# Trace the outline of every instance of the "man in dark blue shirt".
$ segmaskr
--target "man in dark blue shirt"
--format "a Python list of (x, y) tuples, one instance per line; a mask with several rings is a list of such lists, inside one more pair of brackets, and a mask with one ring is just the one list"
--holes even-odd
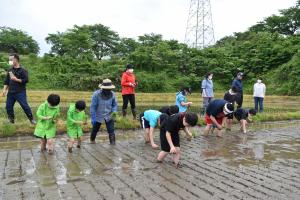
[(237, 97), (236, 95), (237, 100), (238, 101), (236, 101), (238, 105), (237, 104), (237, 108), (241, 108), (242, 107), (243, 99), (243, 86), (242, 81), (244, 74), (241, 72), (240, 71), (237, 75), (237, 77), (233, 80), (232, 85), (232, 87), (236, 87), (237, 91)]
[(209, 104), (206, 111), (205, 118), (206, 126), (204, 130), (204, 135), (207, 136), (212, 128), (213, 128), (213, 125), (216, 126), (217, 130), (217, 135), (218, 137), (222, 137), (222, 133), (221, 131), (223, 127), (222, 128), (223, 121), (229, 114), (233, 113), (234, 109), (233, 105), (225, 100), (217, 99), (209, 103)]
[(13, 67), (8, 70), (8, 72), (5, 81), (4, 80), (3, 96), (7, 96), (6, 107), (8, 118), (11, 123), (14, 123), (15, 118), (14, 111), (14, 105), (16, 101), (20, 104), (25, 113), (32, 124), (36, 125), (36, 121), (33, 118), (32, 112), (27, 102), (26, 91), (26, 85), (28, 82), (28, 72), (20, 65), (19, 60), (19, 56), (16, 54), (12, 54), (9, 58), (9, 64)]

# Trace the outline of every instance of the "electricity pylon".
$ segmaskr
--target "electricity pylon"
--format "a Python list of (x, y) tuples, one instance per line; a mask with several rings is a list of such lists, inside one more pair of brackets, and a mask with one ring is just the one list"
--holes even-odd
[(210, 0), (191, 0), (190, 2), (190, 6), (188, 19), (187, 24), (185, 36), (185, 43), (192, 47), (200, 49), (202, 49), (215, 43), (213, 24), (211, 8)]

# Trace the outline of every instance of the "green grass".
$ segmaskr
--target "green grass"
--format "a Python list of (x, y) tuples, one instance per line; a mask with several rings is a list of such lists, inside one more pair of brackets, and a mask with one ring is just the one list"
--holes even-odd
[[(267, 96), (264, 103), (265, 107), (264, 113), (258, 113), (258, 115), (253, 118), (254, 123), (259, 122), (300, 119), (300, 97), (296, 96)], [(39, 105), (46, 100), (47, 96), (51, 93), (58, 93), (61, 97), (61, 114), (62, 114), (60, 123), (58, 123), (57, 128), (58, 133), (65, 133), (66, 129), (66, 125), (65, 123), (67, 110), (70, 103), (73, 103), (78, 100), (86, 100), (88, 107), (89, 105), (93, 91), (85, 92), (63, 91), (40, 91), (28, 91), (28, 100), (34, 113), (35, 113)], [(17, 103), (15, 107), (16, 119), (16, 124), (14, 125), (7, 123), (5, 107), (5, 99), (0, 96), (0, 137), (10, 136), (12, 135), (33, 134), (34, 130), (34, 126), (30, 125), (30, 124), (22, 110)], [(173, 105), (175, 101), (175, 93), (138, 93), (136, 96), (136, 102), (138, 114), (147, 109), (158, 109), (163, 106), (168, 105)], [(127, 118), (117, 116), (116, 129), (135, 129), (140, 127), (138, 120), (132, 120), (131, 111), (130, 113), (130, 106), (127, 110), (128, 114)], [(193, 93), (195, 94), (188, 96), (188, 100), (193, 102), (193, 105), (190, 110), (199, 114), (202, 107), (202, 99), (200, 94)], [(244, 95), (244, 107), (253, 107), (253, 100), (251, 95)], [(119, 115), (121, 114), (122, 98), (120, 93), (117, 93), (117, 98), (119, 106)], [(199, 116), (199, 125), (204, 125), (204, 118)], [(90, 123), (84, 129), (85, 132), (89, 132), (91, 127)], [(221, 93), (217, 93), (215, 98), (222, 98), (223, 94)], [(89, 106), (85, 112), (89, 115)], [(101, 127), (105, 130), (105, 125)]]

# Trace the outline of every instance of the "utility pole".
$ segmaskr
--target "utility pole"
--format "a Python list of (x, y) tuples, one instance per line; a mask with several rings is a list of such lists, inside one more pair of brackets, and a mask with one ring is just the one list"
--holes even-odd
[(202, 49), (215, 43), (213, 24), (211, 8), (210, 0), (191, 0), (190, 3), (189, 13), (188, 18), (185, 36), (185, 43), (192, 47), (199, 49)]

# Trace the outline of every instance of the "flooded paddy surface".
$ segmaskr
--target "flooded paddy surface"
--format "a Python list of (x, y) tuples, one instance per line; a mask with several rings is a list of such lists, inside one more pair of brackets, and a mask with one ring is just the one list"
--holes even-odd
[[(300, 121), (295, 121), (258, 124), (253, 125), (248, 134), (241, 134), (236, 126), (233, 131), (224, 134), (224, 138), (218, 138), (213, 134), (206, 138), (199, 135), (190, 142), (181, 136), (182, 156), (182, 167), (177, 169), (173, 166), (170, 155), (163, 164), (156, 163), (156, 157), (159, 151), (153, 150), (149, 146), (144, 144), (142, 131), (124, 132), (117, 131), (117, 145), (109, 146), (106, 134), (98, 136), (97, 144), (88, 144), (88, 134), (80, 149), (74, 148), (72, 154), (67, 152), (67, 138), (60, 135), (56, 141), (54, 156), (40, 152), (38, 140), (32, 137), (13, 137), (0, 139), (0, 199), (107, 199), (111, 200), (124, 199), (173, 199), (296, 199), (300, 199)], [(200, 133), (202, 128), (192, 130)], [(159, 144), (158, 137), (155, 139)]]

